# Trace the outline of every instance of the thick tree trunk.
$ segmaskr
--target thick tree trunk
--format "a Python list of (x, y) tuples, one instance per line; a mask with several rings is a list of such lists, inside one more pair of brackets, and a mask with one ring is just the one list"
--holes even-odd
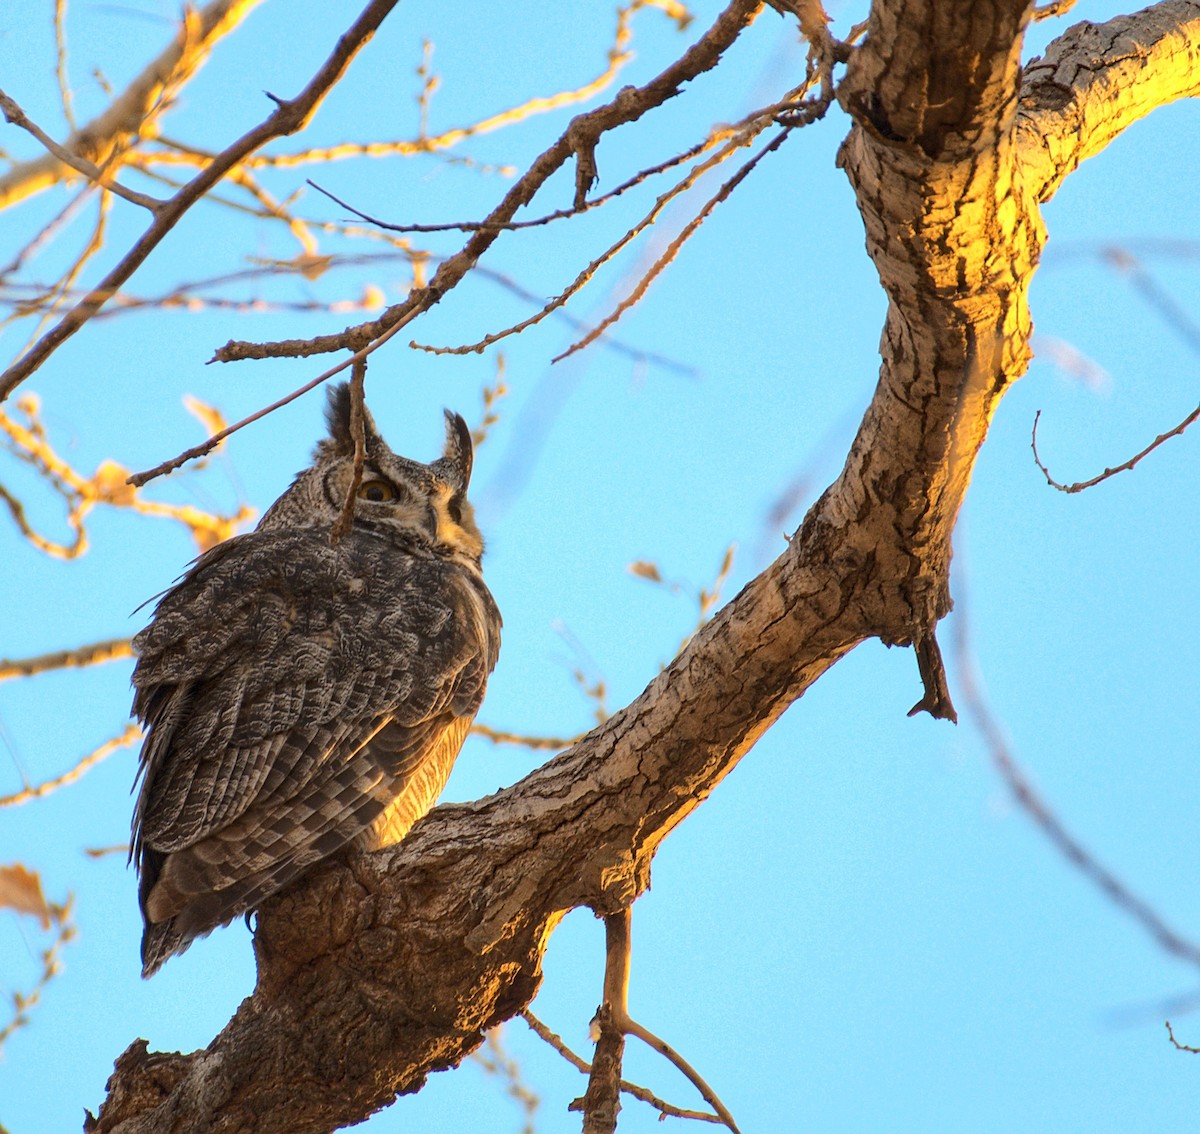
[[(472, 1051), (485, 1029), (515, 1014), (535, 996), (548, 937), (565, 912), (582, 905), (607, 913), (631, 903), (647, 886), (654, 851), (807, 687), (864, 638), (917, 646), (927, 690), (921, 707), (950, 715), (933, 631), (948, 608), (952, 530), (993, 413), (1030, 358), (1028, 288), (1044, 238), (1038, 208), (1067, 170), (1153, 104), (1195, 92), (1200, 5), (1176, 1), (1105, 26), (1072, 28), (1022, 80), (1018, 56), (1029, 6), (1016, 0), (877, 0), (865, 40), (853, 53), (838, 98), (854, 121), (839, 158), (859, 198), (870, 253), (889, 299), (879, 384), (839, 477), (814, 506), (783, 555), (727, 605), (634, 702), (580, 742), (511, 788), (475, 804), (440, 807), (397, 848), (328, 865), (259, 912), (257, 988), (207, 1050), (186, 1056), (149, 1055), (140, 1040), (119, 1059), (98, 1131), (322, 1131), (360, 1120)], [(1120, 104), (1099, 116), (1091, 98)]]

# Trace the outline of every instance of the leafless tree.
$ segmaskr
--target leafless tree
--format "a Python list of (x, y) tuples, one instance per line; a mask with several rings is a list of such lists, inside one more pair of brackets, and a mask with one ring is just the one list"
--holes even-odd
[[(827, 113), (841, 113), (848, 128), (838, 156), (865, 223), (867, 249), (888, 299), (879, 382), (838, 477), (821, 495), (778, 558), (702, 626), (640, 696), (519, 783), (478, 804), (441, 806), (396, 849), (325, 866), (260, 911), (255, 941), (258, 986), (208, 1048), (188, 1055), (150, 1053), (139, 1040), (120, 1057), (94, 1131), (323, 1131), (361, 1120), (477, 1048), (485, 1030), (524, 1011), (537, 991), (548, 937), (567, 911), (586, 906), (609, 920), (610, 968), (585, 1128), (613, 1129), (622, 1035), (636, 1029), (623, 1006), (622, 939), (631, 905), (646, 888), (654, 852), (807, 687), (865, 639), (913, 648), (925, 693), (913, 710), (955, 717), (935, 631), (950, 608), (951, 535), (993, 415), (1030, 360), (1029, 289), (1046, 236), (1040, 210), (1077, 166), (1154, 108), (1200, 92), (1200, 3), (1168, 0), (1106, 24), (1069, 26), (1040, 58), (1021, 66), (1023, 34), (1040, 12), (1026, 0), (874, 0), (866, 25), (839, 41), (813, 0), (777, 0), (771, 5), (799, 27), (809, 45), (808, 66), (774, 102), (658, 168), (694, 171), (734, 159), (743, 162), (694, 220), (696, 225), (792, 133)], [(95, 287), (77, 295), (66, 280), (60, 313), (0, 379), (0, 396), (11, 398), (63, 342), (121, 302), (131, 275), (194, 203), (235, 178), (251, 179), (263, 145), (301, 130), (394, 3), (376, 0), (356, 19), (307, 86), (219, 154), (188, 153), (192, 177), (154, 199), (121, 186), (122, 171), (153, 156), (128, 144), (135, 124), (161, 104), (161, 90), (133, 89), (111, 116), (1, 179), (0, 196), (32, 191), (48, 178), (83, 176), (88, 192), (117, 193), (150, 216), (145, 232)], [(226, 344), (218, 360), (341, 352), (341, 362), (306, 385), (307, 389), (411, 327), (479, 266), (498, 235), (532, 220), (546, 224), (603, 203), (592, 195), (598, 141), (645, 118), (722, 60), (727, 50), (762, 13), (759, 0), (734, 0), (661, 75), (577, 116), (479, 222), (463, 223), (463, 248), (371, 320), (304, 341)], [(237, 15), (233, 3), (212, 5), (191, 17), (173, 66), (193, 57)], [(543, 186), (556, 170), (575, 166), (574, 201), (543, 201)], [(580, 271), (575, 290), (617, 249), (654, 221), (663, 197), (644, 223)], [(460, 349), (480, 349), (558, 310), (567, 292), (532, 319)], [(604, 333), (644, 288), (640, 282), (606, 322), (579, 337), (579, 347)], [(164, 468), (201, 456), (233, 428), (220, 424), (209, 441)], [(648, 269), (646, 281), (664, 269), (692, 226)], [(4, 101), (8, 121), (36, 129), (11, 100)], [(132, 478), (147, 485), (162, 468)]]

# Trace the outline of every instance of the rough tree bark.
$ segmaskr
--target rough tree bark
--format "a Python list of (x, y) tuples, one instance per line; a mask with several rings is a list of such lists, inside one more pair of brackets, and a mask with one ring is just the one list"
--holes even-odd
[(403, 1093), (419, 1090), (429, 1072), (455, 1065), (480, 1043), (483, 1030), (517, 1013), (537, 992), (547, 938), (566, 911), (585, 905), (602, 914), (627, 906), (646, 888), (657, 845), (702, 801), (789, 705), (842, 656), (868, 637), (917, 646), (927, 693), (920, 707), (949, 716), (933, 631), (948, 609), (952, 530), (993, 413), (1030, 358), (1028, 289), (1045, 236), (1038, 209), (1079, 162), (1152, 107), (1200, 90), (1200, 4), (1176, 0), (1106, 24), (1073, 27), (1022, 73), (1018, 56), (1031, 6), (1020, 0), (876, 0), (864, 42), (852, 53), (838, 99), (853, 121), (840, 155), (864, 216), (868, 249), (889, 299), (879, 384), (839, 477), (812, 508), (784, 553), (720, 612), (630, 706), (520, 783), (476, 804), (439, 807), (399, 848), (328, 865), (260, 911), (256, 941), (258, 987), (204, 1052), (152, 1055), (140, 1039), (120, 1057), (96, 1131), (323, 1131), (362, 1119)]

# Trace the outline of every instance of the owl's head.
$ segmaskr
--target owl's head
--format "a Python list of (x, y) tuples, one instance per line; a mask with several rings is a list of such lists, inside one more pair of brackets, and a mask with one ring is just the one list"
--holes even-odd
[[(362, 476), (356, 495), (353, 527), (385, 535), (400, 534), (425, 544), (437, 553), (480, 563), (484, 544), (466, 496), (473, 464), (473, 446), (470, 431), (461, 415), (446, 410), (446, 440), (441, 457), (427, 465), (395, 454), (381, 437), (369, 412), (364, 413), (365, 455)], [(351, 427), (351, 400), (349, 384), (338, 384), (329, 389), (326, 416), (329, 436), (317, 444), (312, 465), (297, 476), (291, 487), (265, 512), (258, 529), (332, 525), (341, 512), (354, 474), (354, 440)]]

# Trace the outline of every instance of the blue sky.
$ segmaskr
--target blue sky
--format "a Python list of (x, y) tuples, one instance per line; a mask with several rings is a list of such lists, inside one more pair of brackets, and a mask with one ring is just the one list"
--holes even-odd
[[(1166, 1043), (1163, 1002), (1195, 992), (1196, 973), (1163, 952), (1058, 856), (1009, 798), (973, 728), (904, 715), (921, 694), (913, 653), (866, 643), (824, 676), (663, 846), (635, 915), (631, 1012), (700, 1068), (747, 1131), (1120, 1131), (1190, 1127), (1197, 1065)], [(850, 189), (833, 161), (848, 121), (837, 111), (769, 157), (707, 222), (615, 335), (680, 364), (665, 369), (598, 346), (553, 367), (572, 331), (554, 319), (504, 345), (509, 392), (477, 460), (473, 494), (489, 544), (486, 575), (505, 616), (505, 644), (480, 720), (499, 729), (567, 735), (587, 728), (592, 710), (571, 673), (605, 681), (611, 709), (628, 703), (660, 669), (695, 622), (695, 601), (630, 576), (629, 563), (648, 559), (692, 589), (710, 585), (728, 545), (738, 545), (727, 598), (784, 546), (766, 518), (788, 484), (805, 486), (788, 531), (835, 474), (876, 381), (883, 306)], [(1053, 493), (1031, 461), (1029, 427), (1041, 408), (1040, 451), (1060, 480), (1082, 479), (1133, 453), (1195, 405), (1196, 352), (1100, 253), (1119, 244), (1193, 317), (1200, 306), (1200, 217), (1179, 205), (1195, 185), (1200, 112), (1182, 104), (1158, 111), (1073, 175), (1044, 213), (1051, 238), (1032, 294), (1038, 358), (1000, 407), (957, 530), (954, 587), (992, 708), (1038, 791), (1078, 838), (1183, 933), (1200, 937), (1196, 840), (1200, 607), (1195, 596), (1196, 438), (1175, 439), (1128, 474), (1078, 496)], [(240, 924), (213, 934), (146, 984), (138, 979), (136, 886), (120, 855), (90, 860), (81, 851), (127, 839), (134, 754), (125, 750), (70, 789), (0, 815), (0, 860), (37, 868), (51, 899), (74, 893), (78, 936), (32, 1019), (0, 1056), (0, 1122), (15, 1134), (73, 1128), (101, 1099), (113, 1059), (138, 1035), (163, 1051), (204, 1046), (254, 984), (249, 935)], [(32, 381), (52, 436), (85, 473), (107, 457), (143, 469), (196, 442), (200, 432), (179, 401), (190, 392), (236, 420), (317, 374), (322, 363), (204, 364), (226, 339), (304, 336), (342, 328), (354, 315), (135, 314), (92, 324)], [(607, 6), (494, 5), (403, 3), (315, 120), (308, 144), (413, 136), (421, 40), (431, 38), (442, 83), (430, 111), (433, 132), (591, 78), (607, 51), (614, 16)], [(50, 562), (1, 527), (0, 656), (19, 657), (137, 631), (140, 603), (172, 582), (196, 551), (182, 528), (102, 510), (90, 522), (92, 551), (73, 563)], [(264, 90), (294, 94), (329, 50), (351, 8), (266, 2), (219, 51), (167, 121), (171, 134), (217, 148), (265, 115)], [(462, 145), (476, 168), (430, 156), (335, 164), (316, 178), (361, 209), (399, 222), (478, 219), (509, 183), (477, 165), (524, 166), (565, 128), (571, 108)], [(767, 12), (716, 70), (661, 110), (601, 142), (601, 191), (784, 91), (804, 59), (784, 21)], [(0, 795), (55, 774), (123, 726), (129, 706), (127, 662), (0, 685)], [(367, 400), (394, 449), (425, 460), (439, 450), (442, 405), (477, 421), (496, 358), (408, 352), (405, 335), (373, 358)], [(321, 428), (318, 394), (237, 435), (209, 467), (152, 486), (152, 498), (264, 509), (304, 464)], [(78, 2), (70, 9), (71, 70), (83, 119), (104, 105), (92, 67), (120, 88), (169, 36), (175, 6), (142, 0), (122, 7)], [(483, 265), (549, 297), (649, 207), (658, 185), (582, 218), (500, 239)], [(281, 229), (198, 207), (130, 284), (142, 294), (297, 250)], [(552, 938), (536, 1013), (581, 1052), (600, 992), (604, 931), (588, 911), (573, 912)], [(366, 1130), (518, 1131), (520, 1112), (472, 1060), (371, 1121)], [(5, 89), (39, 123), (60, 134), (49, 9), (10, 5), (0, 17)], [(486, 278), (464, 283), (411, 332), (422, 343), (462, 344), (531, 314), (530, 304)], [(540, 1099), (539, 1130), (578, 1129), (565, 1107), (585, 1081), (515, 1021), (504, 1038)], [(233, 294), (289, 300), (353, 297), (370, 283), (399, 298), (408, 272), (398, 261), (343, 270), (325, 280), (246, 284)], [(617, 81), (642, 82), (677, 56), (719, 10), (705, 2), (686, 33), (652, 9), (634, 19), (636, 57)], [(521, 777), (541, 755), (469, 741), (445, 796), (473, 799)], [(0, 991), (27, 986), (37, 934), (0, 915)], [(571, 309), (594, 321), (628, 289), (644, 250), (604, 271)], [(697, 1102), (669, 1066), (630, 1043), (625, 1074), (682, 1106)], [(67, 200), (60, 190), (0, 216), (2, 259)], [(59, 513), (6, 462), (0, 475), (51, 532)], [(1052, 361), (1062, 341), (1106, 372), (1099, 386), (1082, 383)], [(1075, 19), (1106, 20), (1120, 8), (1082, 2), (1069, 17), (1034, 29), (1039, 44)], [(126, 247), (144, 218), (119, 202), (108, 247)], [(537, 214), (569, 204), (570, 174), (559, 174), (536, 199)], [(628, 1100), (621, 1131), (658, 1130), (655, 1113)], [(673, 233), (716, 188), (712, 181), (667, 215)], [(307, 169), (264, 177), (279, 197), (302, 188)], [(341, 220), (345, 212), (309, 191), (301, 212)], [(1173, 1016), (1182, 1041), (1200, 1043), (1200, 1014)], [(11, 127), (2, 145), (17, 158), (35, 152)], [(29, 329), (6, 329), (5, 357), (19, 350)], [(441, 256), (459, 247), (452, 234), (424, 245)], [(841, 35), (862, 12), (832, 8)], [(363, 251), (330, 239), (321, 251)]]

